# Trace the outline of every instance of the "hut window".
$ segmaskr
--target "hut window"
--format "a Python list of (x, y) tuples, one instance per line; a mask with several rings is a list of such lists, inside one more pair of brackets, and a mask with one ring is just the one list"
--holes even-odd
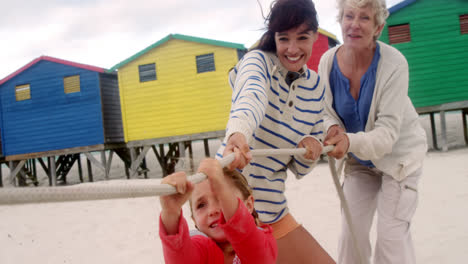
[(30, 86), (29, 84), (25, 84), (23, 85), (19, 85), (15, 87), (15, 91), (16, 101), (20, 101), (27, 100), (31, 99), (30, 92)]
[(157, 80), (156, 72), (155, 63), (153, 63), (151, 64), (140, 65), (138, 66), (139, 70), (139, 76), (140, 82), (145, 82), (155, 80)]
[(72, 76), (64, 77), (63, 84), (64, 82), (64, 91), (66, 94), (80, 92), (80, 76), (78, 75), (74, 75)]
[(390, 44), (394, 44), (401, 43), (409, 42), (411, 41), (410, 28), (409, 23), (405, 24), (390, 26), (388, 28), (389, 40)]
[(197, 73), (201, 73), (206, 72), (215, 71), (214, 56), (214, 55), (215, 54), (211, 53), (209, 54), (208, 54), (196, 56), (197, 72)]
[(459, 16), (460, 24), (460, 30), (461, 34), (468, 34), (468, 14), (464, 14)]

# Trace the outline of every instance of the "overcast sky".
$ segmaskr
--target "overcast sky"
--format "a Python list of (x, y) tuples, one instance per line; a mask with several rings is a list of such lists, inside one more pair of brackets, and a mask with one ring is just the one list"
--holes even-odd
[[(13, 0), (0, 0), (0, 37), (0, 80), (39, 56), (45, 55), (106, 68), (110, 68), (118, 63), (168, 35), (174, 33), (244, 44), (248, 49), (264, 32), (264, 20), (257, 0)], [(336, 0), (314, 0), (319, 16), (319, 26), (335, 35), (341, 40), (340, 28), (336, 21)], [(258, 0), (267, 15), (272, 0)], [(387, 0), (387, 8), (403, 0)]]

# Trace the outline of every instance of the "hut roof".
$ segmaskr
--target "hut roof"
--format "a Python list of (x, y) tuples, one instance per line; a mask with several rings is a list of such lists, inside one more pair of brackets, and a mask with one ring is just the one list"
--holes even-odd
[(85, 69), (92, 71), (101, 72), (101, 73), (106, 71), (106, 69), (98, 67), (85, 64), (78, 63), (65, 60), (48, 56), (40, 56), (14, 72), (9, 75), (0, 81), (0, 85), (1, 85), (18, 75), (23, 72), (37, 63), (41, 61), (49, 61), (62, 64)]
[(334, 33), (328, 32), (328, 31), (321, 28), (318, 28), (318, 32), (328, 37), (333, 39), (338, 42), (338, 40), (336, 36), (337, 35), (332, 34)]
[(417, 1), (418, 0), (405, 0), (395, 5), (388, 9), (389, 13), (392, 14), (398, 11), (398, 10), (402, 9), (411, 4)]
[(244, 45), (235, 43), (215, 40), (190, 36), (178, 34), (170, 34), (144, 49), (130, 57), (112, 67), (109, 71), (113, 71), (118, 69), (124, 66), (130, 62), (136, 59), (145, 54), (151, 50), (165, 43), (171, 39), (176, 39), (195, 42), (212, 45), (220, 46), (237, 49), (246, 49)]

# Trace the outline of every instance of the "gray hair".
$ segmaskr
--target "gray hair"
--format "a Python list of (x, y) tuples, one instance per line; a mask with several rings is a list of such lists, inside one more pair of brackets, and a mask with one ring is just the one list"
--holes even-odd
[(375, 13), (375, 20), (378, 26), (383, 25), (388, 17), (389, 13), (386, 6), (386, 1), (384, 0), (337, 0), (338, 7), (339, 11), (337, 18), (338, 23), (341, 23), (343, 16), (345, 5), (347, 4), (353, 7), (359, 8), (366, 7), (370, 7)]

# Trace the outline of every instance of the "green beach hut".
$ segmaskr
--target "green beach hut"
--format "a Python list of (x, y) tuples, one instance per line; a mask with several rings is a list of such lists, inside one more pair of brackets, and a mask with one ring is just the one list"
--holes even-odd
[(445, 111), (462, 111), (462, 116), (465, 141), (468, 145), (468, 139), (466, 115), (468, 114), (468, 68), (465, 64), (468, 60), (468, 0), (407, 0), (389, 8), (390, 16), (379, 40), (396, 47), (408, 60), (410, 77), (409, 86), (409, 95), (419, 114), (430, 114), (432, 130), (433, 146), (437, 148), (437, 139), (435, 130), (434, 113), (440, 113), (441, 131), (442, 135), (440, 144), (443, 151), (447, 150), (447, 142), (445, 128)]

